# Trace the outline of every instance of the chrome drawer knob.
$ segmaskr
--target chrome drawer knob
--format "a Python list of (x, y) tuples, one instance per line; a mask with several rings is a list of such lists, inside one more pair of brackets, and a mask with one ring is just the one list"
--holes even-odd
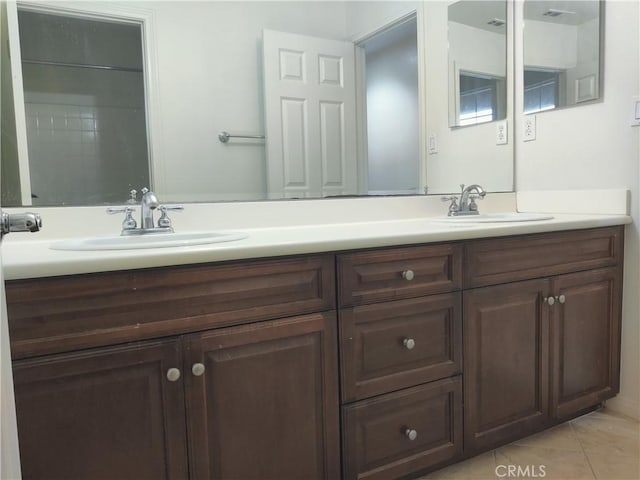
[(411, 338), (406, 338), (403, 340), (403, 344), (408, 350), (412, 350), (415, 346), (415, 340)]
[(549, 306), (553, 306), (555, 304), (555, 300), (554, 297), (549, 296), (551, 297), (546, 297), (544, 298), (544, 302), (548, 304)]
[(168, 380), (172, 382), (176, 381), (180, 378), (181, 374), (180, 370), (177, 368), (169, 368), (166, 375)]
[(560, 304), (564, 304), (566, 300), (566, 299), (565, 295), (558, 295), (560, 296), (556, 297)]
[(411, 441), (417, 440), (416, 439), (418, 435), (416, 430), (407, 428), (406, 430), (405, 428), (405, 434), (407, 438)]
[(192, 372), (194, 376), (202, 376), (205, 371), (205, 366), (201, 363), (194, 363), (192, 367)]
[(404, 280), (410, 281), (414, 279), (415, 275), (413, 271), (411, 270), (407, 270), (402, 272), (402, 276)]

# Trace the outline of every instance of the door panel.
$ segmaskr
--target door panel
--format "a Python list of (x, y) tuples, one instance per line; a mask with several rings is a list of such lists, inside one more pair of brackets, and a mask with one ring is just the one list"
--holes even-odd
[(613, 396), (619, 391), (619, 358), (620, 336), (621, 286), (621, 269), (610, 268), (557, 277), (554, 281), (554, 291), (558, 298), (562, 295), (563, 303), (558, 302), (554, 305), (551, 324), (552, 360), (553, 379), (551, 392), (552, 412), (556, 417), (568, 416)]
[(78, 479), (116, 478), (136, 480), (183, 479), (187, 477), (185, 415), (182, 381), (169, 381), (166, 375), (169, 369), (181, 367), (181, 348), (177, 339), (92, 350), (77, 353), (49, 356), (14, 362), (16, 400), (23, 479), (59, 478)]
[(488, 448), (534, 431), (542, 427), (548, 416), (548, 306), (543, 306), (543, 297), (548, 288), (548, 281), (543, 279), (465, 291), (463, 298), (465, 323), (464, 352), (465, 424), (465, 448), (472, 450)]
[(313, 197), (357, 193), (355, 98), (355, 49), (353, 43), (266, 30), (263, 37), (265, 103), (268, 179), (268, 194), (270, 198)]
[(339, 478), (339, 452), (337, 366), (335, 314), (311, 315), (223, 329), (190, 336), (187, 341), (187, 371), (195, 364), (204, 365), (204, 375), (187, 375), (187, 394), (191, 473), (194, 479), (249, 479), (263, 480), (332, 479)]

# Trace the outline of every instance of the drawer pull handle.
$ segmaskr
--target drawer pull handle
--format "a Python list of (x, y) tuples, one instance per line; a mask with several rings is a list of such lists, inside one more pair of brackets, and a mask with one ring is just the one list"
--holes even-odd
[(555, 304), (555, 300), (554, 297), (549, 296), (551, 297), (546, 297), (544, 298), (544, 302), (548, 304), (549, 306), (553, 306)]
[(406, 338), (403, 340), (403, 344), (406, 349), (411, 350), (415, 347), (415, 340), (411, 338)]
[(192, 372), (194, 376), (201, 376), (205, 372), (205, 368), (204, 364), (200, 363), (194, 363), (192, 367)]
[(566, 299), (565, 295), (562, 294), (558, 296), (557, 295), (556, 299), (560, 304), (564, 304), (566, 300)]
[(418, 435), (416, 430), (414, 429), (412, 429), (406, 428), (404, 433), (409, 440), (412, 441), (416, 440), (416, 439)]
[(415, 275), (413, 271), (411, 270), (407, 270), (402, 272), (402, 276), (404, 280), (410, 281), (414, 279)]
[(174, 382), (178, 380), (180, 378), (181, 374), (180, 370), (177, 368), (169, 368), (167, 372), (166, 376), (169, 381)]

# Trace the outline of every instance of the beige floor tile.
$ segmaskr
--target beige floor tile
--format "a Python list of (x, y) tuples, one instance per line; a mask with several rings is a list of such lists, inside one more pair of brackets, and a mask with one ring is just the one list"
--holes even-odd
[(597, 453), (588, 453), (587, 456), (597, 480), (636, 480), (640, 479), (640, 457), (622, 456)]
[[(511, 445), (495, 450), (496, 456), (497, 473), (500, 475), (505, 469), (511, 465), (524, 471), (518, 478), (543, 478), (547, 480), (591, 480), (595, 478), (585, 454), (581, 452), (564, 449), (543, 448), (517, 445)], [(528, 467), (529, 471), (525, 472)], [(513, 476), (505, 478), (513, 478)]]
[(634, 420), (621, 417), (607, 416), (590, 414), (571, 421), (574, 430), (585, 452), (589, 453), (593, 452), (612, 455), (634, 456), (638, 457), (640, 453), (640, 424)]
[(419, 480), (490, 480), (495, 480), (497, 477), (495, 473), (494, 452), (488, 452), (467, 460), (444, 468), (435, 472), (432, 472)]
[(512, 443), (516, 445), (549, 448), (564, 449), (582, 452), (582, 447), (571, 425), (564, 423), (548, 430), (539, 433), (514, 442)]

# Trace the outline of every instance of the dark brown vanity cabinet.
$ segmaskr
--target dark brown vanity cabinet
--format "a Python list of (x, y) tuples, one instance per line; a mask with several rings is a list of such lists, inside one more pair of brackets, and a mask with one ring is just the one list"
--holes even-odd
[[(531, 433), (573, 416), (616, 394), (619, 389), (619, 353), (622, 286), (622, 227), (579, 232), (555, 233), (516, 238), (475, 241), (466, 245), (466, 285), (491, 285), (464, 291), (464, 338), (465, 450), (469, 452), (485, 450)], [(529, 280), (523, 278), (540, 276), (544, 272), (561, 274)], [(511, 283), (492, 284), (510, 280), (518, 280)]]
[(416, 476), (548, 427), (584, 412), (619, 392), (623, 227), (606, 228), (300, 256), (6, 282), (23, 478), (206, 479), (391, 479)]
[[(333, 257), (329, 255), (298, 258), (69, 277), (8, 283), (7, 293), (15, 356), (14, 375), (22, 469), (25, 479), (210, 479), (334, 479), (340, 477), (336, 316), (334, 310)], [(185, 334), (103, 347), (128, 331), (131, 336), (165, 336), (168, 328), (180, 328)], [(76, 348), (71, 352), (53, 353), (56, 349), (64, 351), (71, 343)], [(41, 303), (30, 302), (36, 292), (42, 295)], [(301, 315), (269, 319), (298, 311)], [(326, 312), (304, 313), (325, 307)], [(38, 350), (47, 354), (34, 357)]]

